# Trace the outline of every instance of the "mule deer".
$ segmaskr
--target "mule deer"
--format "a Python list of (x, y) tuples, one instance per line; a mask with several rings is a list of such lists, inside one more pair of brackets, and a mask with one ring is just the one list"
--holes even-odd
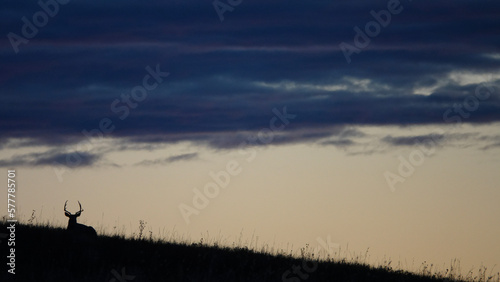
[(65, 216), (69, 218), (67, 230), (70, 231), (74, 241), (79, 242), (94, 242), (97, 238), (97, 233), (93, 227), (77, 223), (77, 217), (79, 217), (84, 210), (83, 210), (79, 201), (80, 210), (74, 214), (70, 213), (66, 208), (67, 204), (67, 200), (64, 207)]

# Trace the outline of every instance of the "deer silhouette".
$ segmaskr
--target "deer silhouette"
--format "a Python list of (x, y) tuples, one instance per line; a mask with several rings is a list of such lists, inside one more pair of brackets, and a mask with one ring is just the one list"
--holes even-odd
[(65, 216), (69, 218), (67, 230), (69, 231), (72, 236), (74, 242), (76, 243), (80, 242), (84, 243), (85, 242), (89, 243), (94, 242), (97, 238), (97, 233), (93, 227), (77, 223), (77, 219), (81, 214), (85, 210), (83, 210), (79, 201), (80, 210), (74, 214), (73, 214), (66, 209), (67, 205), (67, 201), (66, 200), (64, 207)]

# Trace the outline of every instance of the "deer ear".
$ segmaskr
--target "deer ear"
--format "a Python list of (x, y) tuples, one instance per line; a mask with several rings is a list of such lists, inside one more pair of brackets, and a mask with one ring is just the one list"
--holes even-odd
[(65, 216), (70, 217), (72, 215), (68, 212), (65, 212)]
[(78, 217), (82, 214), (81, 213), (80, 211), (74, 214), (76, 215), (74, 216)]

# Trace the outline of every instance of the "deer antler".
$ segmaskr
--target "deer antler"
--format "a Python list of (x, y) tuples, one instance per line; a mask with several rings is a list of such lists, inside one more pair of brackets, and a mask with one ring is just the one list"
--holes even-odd
[(77, 213), (80, 213), (84, 211), (81, 206), (80, 202), (78, 201), (80, 209), (81, 210)]
[[(81, 203), (78, 201), (80, 209), (79, 211), (74, 214), (75, 215), (79, 216), (81, 213), (82, 212), (84, 211), (81, 206)], [(72, 213), (67, 210), (67, 202), (66, 200), (64, 207), (65, 214), (66, 213), (72, 215)]]

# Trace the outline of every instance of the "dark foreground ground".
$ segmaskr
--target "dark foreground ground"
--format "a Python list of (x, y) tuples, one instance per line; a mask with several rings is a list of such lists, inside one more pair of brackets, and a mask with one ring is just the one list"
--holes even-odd
[[(4, 235), (1, 239), (2, 272), (0, 276), (0, 281), (62, 281), (66, 282), (77, 281), (107, 282), (144, 281), (282, 281), (290, 282), (311, 281), (409, 281), (452, 281), (435, 278), (419, 276), (401, 271), (397, 272), (354, 263), (320, 262), (283, 256), (275, 256), (257, 253), (241, 248), (235, 249), (203, 246), (198, 244), (189, 245), (126, 239), (119, 237), (99, 237), (97, 242), (90, 244), (84, 243), (74, 244), (64, 229), (48, 227), (17, 225), (15, 235), (15, 275), (8, 273), (7, 257), (11, 253)], [(6, 224), (0, 224), (0, 233), (7, 233)]]

